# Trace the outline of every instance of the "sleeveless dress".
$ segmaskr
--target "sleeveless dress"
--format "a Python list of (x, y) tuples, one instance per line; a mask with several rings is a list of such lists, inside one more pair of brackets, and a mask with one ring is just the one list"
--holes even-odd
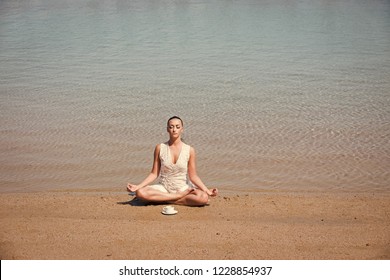
[(182, 142), (182, 147), (178, 158), (176, 163), (173, 163), (173, 158), (170, 151), (168, 143), (160, 143), (160, 150), (159, 157), (161, 164), (160, 174), (159, 179), (159, 184), (151, 185), (152, 188), (166, 193), (175, 193), (184, 191), (192, 186), (192, 185), (187, 176), (188, 172), (188, 163), (190, 156), (190, 146)]

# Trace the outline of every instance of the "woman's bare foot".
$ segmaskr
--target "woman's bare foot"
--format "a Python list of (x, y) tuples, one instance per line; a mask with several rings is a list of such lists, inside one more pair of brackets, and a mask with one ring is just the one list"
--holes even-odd
[(193, 188), (187, 188), (189, 189), (184, 190), (186, 191), (180, 192), (181, 196), (180, 198), (181, 198), (188, 195), (189, 194), (195, 191), (195, 189)]
[(198, 189), (192, 189), (188, 194), (172, 203), (179, 205), (196, 206), (202, 206), (207, 205), (209, 201), (209, 197), (206, 192), (204, 192)]
[(195, 189), (191, 188), (189, 188), (185, 190), (184, 191), (170, 194), (171, 196), (175, 196), (171, 198), (174, 198), (169, 200), (166, 202), (171, 203), (175, 203), (177, 201), (182, 199), (188, 195), (195, 192)]

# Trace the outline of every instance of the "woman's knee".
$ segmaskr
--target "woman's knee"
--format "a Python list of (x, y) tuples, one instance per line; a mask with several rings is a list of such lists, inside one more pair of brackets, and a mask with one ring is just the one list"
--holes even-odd
[(209, 197), (208, 196), (205, 192), (201, 191), (203, 192), (199, 192), (199, 194), (197, 196), (197, 202), (200, 203), (198, 204), (202, 206), (207, 204), (209, 200)]
[(147, 191), (143, 188), (136, 190), (136, 197), (143, 200), (148, 200), (148, 198)]

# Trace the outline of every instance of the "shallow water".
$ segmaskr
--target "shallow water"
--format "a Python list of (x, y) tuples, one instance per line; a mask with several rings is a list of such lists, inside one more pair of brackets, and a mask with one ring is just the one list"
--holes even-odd
[(390, 191), (390, 1), (202, 1), (118, 1), (2, 0), (0, 6), (0, 109), (1, 124), (0, 145), (0, 192), (84, 188), (123, 189), (127, 181), (138, 183), (150, 172), (154, 145), (167, 140), (166, 121), (172, 115), (180, 115), (185, 123), (185, 141), (196, 148), (198, 173), (206, 184), (224, 189), (294, 190), (323, 191)]

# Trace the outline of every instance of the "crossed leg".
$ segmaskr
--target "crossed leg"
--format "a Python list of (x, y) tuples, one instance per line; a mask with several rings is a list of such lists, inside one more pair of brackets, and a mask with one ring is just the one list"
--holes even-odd
[(194, 206), (202, 206), (208, 204), (208, 195), (204, 192), (198, 189), (192, 189), (190, 188), (182, 192), (174, 193), (164, 192), (160, 190), (156, 190), (156, 189), (150, 186), (146, 186), (142, 188), (137, 190), (136, 191), (136, 196), (141, 199), (145, 201), (159, 203), (169, 203), (181, 205)]
[(175, 203), (173, 204), (192, 206), (203, 206), (207, 204), (209, 200), (209, 199), (208, 195), (204, 192), (198, 189), (194, 189), (193, 191), (181, 198), (172, 203)]

